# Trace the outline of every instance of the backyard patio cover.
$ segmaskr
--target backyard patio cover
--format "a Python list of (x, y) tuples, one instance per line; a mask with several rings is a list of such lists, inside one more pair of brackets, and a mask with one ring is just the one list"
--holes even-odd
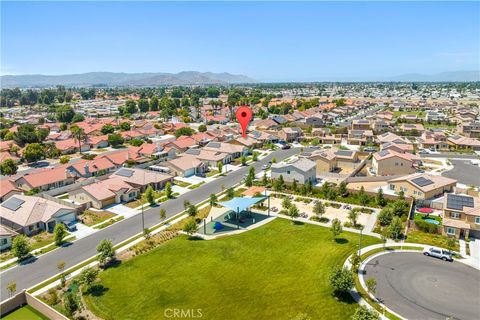
[(247, 197), (236, 197), (228, 201), (217, 203), (220, 205), (236, 212), (240, 212), (245, 210), (254, 205), (265, 200), (267, 198), (263, 196), (261, 197), (255, 197), (251, 198)]

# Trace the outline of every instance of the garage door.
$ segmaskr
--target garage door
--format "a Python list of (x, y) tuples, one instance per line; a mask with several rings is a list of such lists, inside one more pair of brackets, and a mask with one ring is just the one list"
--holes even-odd
[(71, 212), (57, 217), (57, 219), (63, 222), (69, 223), (70, 222), (74, 221), (76, 217), (74, 212)]
[(104, 207), (115, 203), (115, 197), (111, 197), (113, 198), (107, 199), (102, 201), (102, 203)]

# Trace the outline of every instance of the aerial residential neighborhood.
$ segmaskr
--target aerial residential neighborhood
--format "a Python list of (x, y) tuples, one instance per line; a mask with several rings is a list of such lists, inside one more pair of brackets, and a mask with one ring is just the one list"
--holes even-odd
[[(296, 320), (331, 319), (371, 320), (402, 319), (478, 319), (480, 314), (480, 100), (479, 3), (354, 3), (141, 3), (10, 3), (2, 4), (2, 66), (0, 101), (0, 318), (4, 319), (279, 319)], [(75, 51), (66, 43), (60, 48), (46, 47), (35, 35), (52, 36), (75, 41)], [(71, 11), (90, 14), (90, 22), (65, 23)], [(38, 62), (25, 54), (23, 43), (38, 43)], [(405, 21), (417, 21), (420, 13), (430, 27), (405, 26)], [(456, 22), (453, 33), (441, 33), (446, 18)], [(237, 22), (239, 13), (255, 19), (241, 28)], [(64, 22), (65, 30), (48, 19), (51, 13)], [(335, 18), (345, 14), (352, 20), (340, 26)], [(241, 57), (236, 52), (243, 47), (231, 41), (232, 37), (245, 43)], [(328, 40), (329, 46), (320, 45), (318, 36)], [(307, 51), (306, 39), (316, 40)], [(459, 52), (446, 52), (454, 43)], [(379, 22), (390, 30), (378, 30)], [(27, 33), (20, 20), (31, 27)], [(378, 40), (362, 38), (367, 33)], [(373, 12), (379, 21), (368, 18)], [(184, 71), (197, 69), (217, 72)], [(289, 30), (280, 21), (289, 22)]]

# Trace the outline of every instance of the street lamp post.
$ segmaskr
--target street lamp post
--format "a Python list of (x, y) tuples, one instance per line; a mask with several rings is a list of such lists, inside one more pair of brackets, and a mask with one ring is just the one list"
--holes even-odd
[(359, 245), (358, 251), (358, 255), (360, 258), (361, 252), (361, 244), (362, 236), (363, 228), (360, 229)]

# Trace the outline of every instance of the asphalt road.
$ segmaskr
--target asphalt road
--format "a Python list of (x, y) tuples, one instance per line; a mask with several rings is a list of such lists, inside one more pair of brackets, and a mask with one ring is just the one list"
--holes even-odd
[(454, 168), (448, 171), (442, 173), (442, 176), (458, 180), (458, 182), (468, 185), (480, 186), (480, 167), (472, 164), (470, 160), (450, 160)]
[(424, 256), (420, 253), (389, 253), (373, 259), (367, 264), (365, 279), (372, 277), (377, 280), (376, 297), (391, 309), (409, 320), (416, 320), (435, 319), (444, 320), (448, 318), (463, 320), (478, 320), (480, 313), (480, 271), (459, 262), (445, 262), (439, 259)]
[[(141, 220), (141, 213), (99, 231), (91, 235), (73, 242), (70, 246), (60, 248), (37, 258), (35, 261), (21, 265), (5, 271), (0, 274), (0, 299), (2, 301), (8, 298), (8, 294), (6, 290), (6, 284), (15, 281), (17, 285), (17, 292), (35, 285), (46, 279), (51, 277), (58, 273), (56, 266), (59, 261), (66, 261), (66, 268), (71, 267), (95, 255), (97, 244), (104, 239), (110, 239), (115, 245), (143, 231)], [(299, 152), (299, 149), (293, 149), (286, 150), (279, 150), (272, 153), (265, 158), (241, 169), (230, 173), (227, 176), (216, 179), (174, 199), (164, 202), (159, 206), (144, 211), (145, 221), (145, 226), (148, 228), (160, 222), (159, 211), (162, 207), (167, 213), (167, 218), (176, 215), (184, 210), (184, 201), (187, 200), (193, 204), (197, 204), (208, 198), (211, 193), (218, 193), (222, 191), (222, 185), (226, 188), (230, 187), (240, 182), (251, 166), (255, 167), (257, 172), (261, 171), (261, 166), (265, 164), (274, 157), (279, 161), (283, 160)]]
[(420, 154), (420, 157), (425, 158), (449, 158), (468, 159), (478, 159), (480, 158), (479, 155), (475, 154), (470, 154), (452, 153), (437, 153), (433, 154)]

